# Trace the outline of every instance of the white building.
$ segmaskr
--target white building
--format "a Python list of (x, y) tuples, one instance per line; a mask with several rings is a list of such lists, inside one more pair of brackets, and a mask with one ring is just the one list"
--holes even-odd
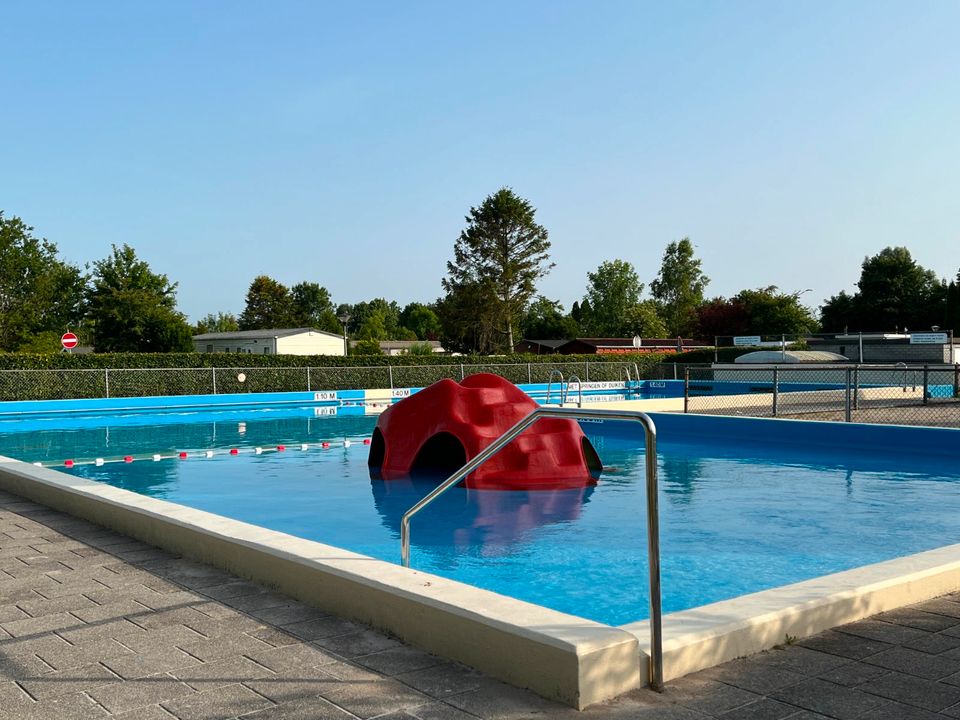
[(325, 355), (344, 356), (344, 338), (340, 335), (311, 328), (293, 328), (291, 329), (270, 329), (230, 332), (208, 333), (197, 335), (192, 338), (195, 351), (213, 353), (276, 354), (307, 355)]

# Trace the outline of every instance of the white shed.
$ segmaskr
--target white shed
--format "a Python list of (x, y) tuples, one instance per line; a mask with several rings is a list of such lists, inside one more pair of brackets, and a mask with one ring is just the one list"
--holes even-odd
[(226, 352), (250, 354), (330, 355), (344, 356), (344, 338), (340, 335), (311, 328), (293, 328), (291, 329), (270, 329), (230, 332), (208, 333), (193, 336), (194, 349), (198, 352)]

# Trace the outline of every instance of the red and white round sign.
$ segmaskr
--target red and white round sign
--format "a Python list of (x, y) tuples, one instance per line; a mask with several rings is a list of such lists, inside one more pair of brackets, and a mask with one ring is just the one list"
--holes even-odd
[(78, 338), (73, 332), (67, 332), (61, 336), (61, 340), (62, 346), (67, 349), (71, 349), (77, 346), (78, 342)]

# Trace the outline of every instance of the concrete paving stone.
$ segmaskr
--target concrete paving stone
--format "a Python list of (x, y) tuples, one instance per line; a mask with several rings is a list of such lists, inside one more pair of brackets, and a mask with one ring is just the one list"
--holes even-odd
[(264, 592), (264, 588), (260, 585), (251, 581), (233, 579), (233, 580), (218, 585), (205, 587), (202, 591), (203, 594), (215, 600), (223, 600), (236, 597)]
[(332, 656), (326, 651), (307, 643), (298, 643), (300, 644), (266, 648), (256, 652), (248, 653), (247, 656), (259, 664), (277, 673), (295, 673), (305, 668), (318, 667), (338, 662), (339, 658)]
[(783, 687), (801, 682), (808, 677), (804, 675), (775, 665), (771, 665), (754, 658), (744, 658), (725, 663), (716, 667), (705, 670), (698, 674), (710, 679), (726, 683), (755, 693), (764, 694)]
[(105, 548), (111, 554), (128, 562), (135, 564), (140, 564), (149, 562), (166, 561), (174, 557), (172, 554), (166, 551), (154, 548), (148, 546), (146, 549), (131, 549), (117, 550), (115, 547)]
[(195, 665), (170, 672), (172, 676), (179, 679), (198, 691), (204, 692), (226, 685), (274, 677), (273, 672), (243, 656), (235, 656), (221, 660), (200, 665)]
[(770, 695), (773, 699), (842, 720), (851, 720), (884, 704), (881, 698), (856, 689), (848, 688), (817, 679), (811, 679), (803, 683), (778, 690)]
[(113, 720), (176, 720), (176, 717), (167, 711), (159, 705), (153, 705), (146, 707), (112, 716)]
[(295, 672), (288, 672), (261, 679), (246, 681), (245, 685), (275, 703), (282, 704), (315, 697), (332, 691), (337, 687), (344, 684), (340, 679), (334, 677), (319, 667), (301, 668)]
[(209, 600), (193, 603), (192, 607), (201, 613), (216, 620), (224, 620), (240, 618), (245, 615), (239, 611), (215, 601)]
[(948, 597), (935, 598), (910, 607), (930, 613), (934, 613), (954, 618), (960, 619), (960, 599), (955, 596), (953, 600)]
[(210, 619), (189, 606), (187, 607), (174, 607), (157, 611), (152, 611), (145, 608), (146, 612), (131, 619), (137, 625), (148, 630), (160, 629), (169, 626), (186, 625), (199, 632), (195, 626), (201, 624)]
[(184, 624), (209, 638), (230, 637), (243, 633), (252, 633), (270, 627), (252, 618), (242, 615), (233, 616), (222, 619), (212, 618), (197, 611), (195, 616), (184, 622)]
[(398, 681), (389, 679), (381, 679), (376, 681), (348, 683), (341, 682), (331, 685), (330, 689), (320, 694), (328, 700), (360, 718), (365, 719), (426, 704), (431, 700), (425, 695)]
[(468, 667), (455, 663), (444, 661), (439, 665), (420, 670), (398, 674), (396, 679), (434, 698), (444, 699), (453, 695), (476, 690), (481, 687), (486, 679), (484, 675)]
[(953, 649), (960, 648), (960, 638), (942, 633), (934, 633), (922, 638), (904, 643), (903, 647), (924, 652), (930, 654), (937, 655)]
[(935, 656), (922, 652), (901, 647), (897, 647), (866, 658), (863, 662), (899, 672), (932, 680), (944, 678), (955, 673), (960, 673), (960, 660), (953, 659), (942, 656)]
[(4, 637), (4, 633), (0, 631), (0, 655), (8, 657), (15, 657), (22, 654), (33, 654), (42, 656), (44, 652), (57, 650), (61, 648), (71, 646), (64, 639), (54, 634), (42, 635), (37, 637), (31, 636), (19, 638), (8, 636)]
[(82, 607), (71, 611), (71, 613), (86, 623), (95, 623), (113, 620), (117, 620), (127, 617), (136, 621), (141, 616), (153, 614), (151, 609), (133, 599), (124, 598), (107, 604), (88, 607)]
[(798, 645), (792, 645), (765, 651), (755, 656), (757, 662), (789, 670), (812, 677), (828, 670), (850, 662), (850, 660), (833, 654)]
[(852, 662), (827, 671), (819, 675), (820, 679), (848, 687), (854, 687), (875, 678), (882, 676), (888, 672), (886, 668), (861, 662)]
[(212, 586), (220, 585), (233, 579), (232, 575), (211, 566), (180, 558), (174, 558), (164, 562), (139, 563), (141, 567), (166, 580), (174, 582), (190, 589), (197, 589)]
[(0, 711), (4, 711), (11, 715), (15, 712), (32, 705), (34, 701), (17, 683), (11, 680), (0, 681)]
[(15, 604), (8, 604), (6, 605), (0, 605), (0, 624), (25, 619), (32, 616), (26, 612)]
[(62, 582), (51, 584), (37, 584), (34, 588), (38, 594), (48, 599), (55, 599), (64, 596), (99, 592), (107, 588), (105, 585), (94, 580), (89, 580), (82, 578), (75, 580), (65, 577)]
[(112, 714), (124, 712), (165, 702), (198, 694), (187, 685), (164, 674), (159, 674), (135, 680), (123, 681), (93, 689), (88, 694)]
[(926, 631), (872, 619), (867, 619), (835, 628), (836, 631), (869, 639), (896, 644), (900, 644), (923, 637)]
[[(516, 718), (543, 717), (552, 718), (579, 718), (583, 716), (572, 708), (555, 703), (523, 690), (486, 678), (481, 687), (475, 690), (450, 696), (444, 702), (467, 713), (481, 717), (485, 720), (506, 720)], [(665, 712), (671, 707), (666, 704), (643, 707), (639, 714), (636, 708), (631, 709), (629, 717), (644, 717), (647, 710), (651, 711), (650, 718), (669, 720), (682, 717), (702, 719), (706, 716), (688, 708), (673, 707), (675, 711), (672, 715)]]
[(141, 603), (156, 611), (186, 608), (194, 608), (207, 602), (206, 598), (192, 591), (178, 590), (166, 593), (156, 591), (141, 584), (142, 589), (131, 595)]
[(300, 603), (290, 602), (289, 604), (245, 611), (251, 616), (261, 621), (275, 625), (283, 625), (321, 618), (330, 615), (317, 609)]
[(134, 653), (130, 652), (101, 660), (102, 664), (124, 679), (135, 679), (162, 673), (172, 673), (181, 672), (185, 669), (202, 664), (197, 659), (174, 646), (160, 646), (152, 649), (147, 653)]
[(98, 662), (77, 667), (48, 673), (19, 682), (22, 688), (38, 701), (42, 701), (54, 697), (75, 692), (87, 692), (97, 687), (117, 682), (117, 676)]
[(77, 667), (125, 655), (131, 654), (130, 650), (115, 640), (108, 637), (82, 645), (72, 645), (63, 641), (56, 644), (51, 644), (38, 650), (37, 655), (46, 664), (59, 671)]
[(37, 583), (27, 583), (15, 585), (17, 581), (7, 580), (8, 576), (0, 572), (0, 587), (2, 587), (2, 594), (0, 598), (5, 605), (16, 604), (22, 602), (29, 602), (39, 599), (41, 600), (46, 599), (36, 591)]
[(336, 706), (321, 697), (307, 697), (266, 708), (242, 716), (243, 720), (355, 720), (355, 716)]
[(73, 692), (19, 708), (7, 715), (0, 708), (0, 720), (95, 720), (109, 717), (107, 712), (84, 693)]
[(876, 615), (874, 619), (927, 631), (932, 632), (938, 632), (960, 624), (960, 619), (944, 615), (927, 612), (913, 607), (896, 609)]
[(59, 635), (73, 644), (80, 645), (103, 638), (112, 638), (117, 639), (146, 632), (143, 628), (125, 619), (109, 620), (87, 624), (78, 623), (77, 627), (58, 631)]
[(56, 630), (62, 630), (81, 627), (85, 624), (76, 617), (65, 611), (39, 617), (34, 617), (2, 623), (0, 625), (8, 633), (14, 637), (36, 636)]
[(333, 616), (286, 625), (280, 628), (305, 640), (310, 641), (352, 633), (362, 630), (363, 626), (348, 620)]
[(204, 662), (209, 662), (236, 655), (250, 655), (271, 646), (248, 635), (240, 634), (233, 636), (226, 636), (215, 638), (208, 638), (183, 644), (178, 647)]
[(888, 703), (871, 711), (866, 715), (861, 717), (871, 720), (943, 720), (943, 716), (920, 708), (895, 702), (888, 702)]
[(301, 638), (268, 625), (260, 629), (247, 633), (257, 639), (276, 647), (299, 644), (303, 642)]
[(663, 694), (663, 698), (708, 715), (718, 715), (736, 708), (759, 701), (761, 696), (755, 693), (701, 676), (697, 675), (678, 679), (668, 684)]
[[(803, 647), (851, 659), (860, 659), (892, 647), (891, 643), (834, 631), (828, 631), (811, 637), (799, 640), (797, 645)], [(920, 633), (915, 639), (926, 638), (926, 634)]]
[(225, 720), (267, 707), (272, 706), (268, 700), (240, 684), (232, 684), (180, 699), (163, 702), (163, 707), (181, 720)]
[(223, 603), (235, 609), (245, 612), (283, 606), (290, 604), (291, 600), (288, 596), (262, 589), (257, 593), (240, 595), (219, 600)]
[(960, 703), (960, 688), (950, 685), (896, 672), (892, 672), (862, 684), (857, 689), (874, 695), (935, 712)]
[(370, 682), (383, 679), (383, 676), (369, 669), (346, 660), (338, 660), (322, 666), (322, 669), (327, 673), (340, 680), (351, 683)]
[(19, 607), (32, 617), (37, 617), (70, 611), (81, 610), (85, 608), (96, 607), (96, 603), (85, 595), (77, 593), (63, 596), (52, 599), (43, 598), (39, 596), (31, 600), (25, 600), (18, 603)]
[(141, 634), (125, 636), (119, 641), (133, 652), (149, 654), (155, 648), (167, 645), (173, 645), (181, 648), (192, 643), (208, 640), (206, 637), (183, 625), (170, 625), (155, 629), (150, 629)]
[(781, 720), (796, 714), (798, 707), (776, 701), (769, 698), (764, 698), (756, 702), (736, 708), (718, 716), (721, 720)]
[(0, 682), (24, 680), (53, 672), (53, 668), (36, 656), (31, 654), (25, 654), (12, 657), (8, 657), (0, 653)]
[(351, 658), (393, 648), (397, 648), (403, 646), (400, 642), (372, 629), (364, 629), (357, 632), (314, 640), (315, 644), (343, 657)]
[(418, 649), (403, 645), (402, 645), (366, 655), (352, 658), (354, 662), (389, 677), (437, 666), (444, 661), (440, 658)]

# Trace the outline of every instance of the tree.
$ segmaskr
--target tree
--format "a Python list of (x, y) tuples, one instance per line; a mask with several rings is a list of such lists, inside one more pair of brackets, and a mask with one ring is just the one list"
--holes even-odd
[(810, 310), (800, 304), (799, 294), (785, 294), (780, 292), (776, 286), (752, 290), (743, 290), (734, 297), (734, 301), (743, 305), (746, 309), (751, 333), (761, 335), (798, 335), (814, 332), (819, 329), (818, 323)]
[(625, 312), (620, 329), (619, 336), (636, 336), (652, 338), (662, 338), (668, 336), (668, 328), (659, 314), (657, 304), (653, 301), (647, 300), (634, 305)]
[(239, 330), (239, 325), (236, 317), (231, 313), (218, 312), (217, 314), (209, 313), (196, 323), (195, 329), (196, 333), (200, 334), (220, 332), (234, 332)]
[(541, 295), (530, 305), (523, 321), (523, 337), (533, 339), (569, 339), (577, 336), (579, 329), (577, 322), (570, 316), (564, 314), (562, 305)]
[(489, 296), (493, 293), (489, 287), (476, 283), (466, 282), (450, 286), (445, 296), (436, 302), (436, 311), (442, 328), (441, 339), (444, 348), (454, 352), (489, 354), (494, 352), (498, 346), (499, 335), (494, 314), (495, 300)]
[(604, 261), (595, 272), (588, 272), (588, 286), (586, 296), (580, 307), (582, 327), (587, 334), (599, 337), (618, 336), (622, 334), (626, 313), (640, 302), (640, 295), (644, 288), (633, 265), (625, 260)]
[(93, 342), (97, 352), (163, 352), (192, 350), (191, 331), (184, 316), (176, 311), (175, 292), (177, 285), (169, 281), (166, 275), (153, 273), (146, 262), (138, 259), (133, 248), (125, 244), (118, 248), (115, 244), (108, 258), (95, 262), (91, 287), (88, 294), (89, 315), (93, 325)]
[(536, 289), (537, 281), (546, 275), (553, 266), (549, 261), (548, 251), (550, 247), (547, 230), (535, 222), (535, 208), (508, 188), (503, 188), (487, 197), (479, 207), (472, 207), (466, 218), (467, 226), (461, 233), (454, 246), (454, 260), (447, 263), (448, 276), (441, 281), (448, 295), (473, 285), (478, 286), (478, 291), (471, 291), (473, 298), (486, 304), (474, 308), (472, 314), (490, 319), (500, 337), (495, 339), (498, 347), (505, 345), (512, 350), (514, 343), (514, 330)]
[(959, 271), (954, 281), (949, 283), (945, 305), (944, 329), (953, 331), (955, 337), (960, 336), (960, 273)]
[(711, 300), (700, 306), (697, 311), (698, 319), (698, 331), (701, 337), (708, 338), (720, 336), (731, 336), (746, 335), (750, 333), (750, 318), (748, 308), (742, 302), (719, 297)]
[(33, 237), (33, 228), (28, 226), (18, 217), (5, 218), (0, 210), (0, 350), (16, 350), (23, 346), (33, 347), (38, 340), (33, 336), (43, 333), (59, 334), (78, 325), (84, 314), (84, 302), (87, 278), (78, 268), (59, 260), (55, 243)]
[(400, 314), (400, 325), (414, 333), (418, 340), (435, 340), (439, 338), (441, 331), (440, 320), (432, 308), (420, 303), (413, 302), (406, 305)]
[(360, 339), (354, 346), (350, 348), (350, 355), (382, 355), (384, 354), (377, 340), (373, 339)]
[(671, 242), (666, 248), (658, 276), (651, 284), (651, 292), (670, 336), (694, 335), (697, 328), (697, 317), (696, 310), (703, 302), (703, 293), (710, 280), (701, 271), (701, 261), (694, 256), (693, 243), (686, 237), (677, 242)]
[(245, 308), (239, 319), (240, 330), (291, 328), (295, 325), (294, 306), (289, 290), (281, 283), (265, 275), (260, 275), (253, 280), (247, 292)]
[(335, 333), (340, 334), (342, 327), (338, 319), (328, 290), (317, 283), (309, 282), (302, 282), (295, 285), (290, 289), (293, 317), (293, 324), (299, 327), (310, 327)]
[(863, 261), (857, 291), (852, 297), (843, 292), (830, 298), (823, 306), (821, 316), (825, 330), (838, 331), (846, 327), (849, 331), (902, 329), (911, 327), (924, 328), (940, 324), (944, 318), (948, 286), (931, 270), (925, 269), (914, 260), (906, 247), (887, 247), (878, 254)]

